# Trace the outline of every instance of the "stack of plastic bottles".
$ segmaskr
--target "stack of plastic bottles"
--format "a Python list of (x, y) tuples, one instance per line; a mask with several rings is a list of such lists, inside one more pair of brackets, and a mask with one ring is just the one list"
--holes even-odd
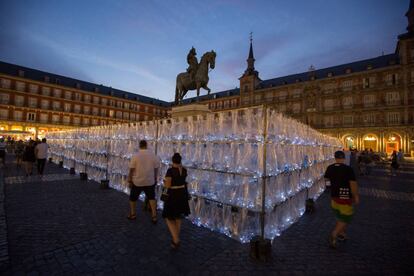
[[(103, 126), (77, 129), (61, 132), (49, 133), (48, 138), (52, 160), (57, 163), (62, 161), (66, 168), (74, 167), (76, 172), (86, 172), (89, 178), (98, 181), (109, 178), (109, 187), (129, 193), (126, 177), (128, 173), (128, 164), (132, 155), (138, 151), (138, 144), (141, 139), (147, 140), (150, 149), (155, 151), (162, 161), (157, 191), (159, 196), (163, 177), (167, 169), (171, 164), (171, 158), (174, 152), (179, 152), (183, 158), (183, 164), (188, 170), (188, 185), (191, 196), (190, 204), (191, 214), (189, 218), (193, 223), (225, 234), (242, 242), (249, 242), (253, 236), (260, 235), (261, 224), (260, 213), (265, 212), (264, 233), (265, 238), (273, 239), (294, 222), (304, 213), (306, 199), (316, 199), (325, 189), (323, 174), (327, 166), (333, 162), (333, 153), (342, 147), (339, 140), (322, 134), (308, 126), (265, 107), (240, 109), (218, 113), (128, 124)], [(158, 201), (161, 208), (163, 202)]]

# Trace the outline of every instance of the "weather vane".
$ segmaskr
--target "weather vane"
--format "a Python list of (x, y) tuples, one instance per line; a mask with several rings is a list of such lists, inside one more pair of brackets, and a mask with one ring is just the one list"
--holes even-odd
[(252, 38), (253, 32), (250, 32), (250, 42), (252, 42)]

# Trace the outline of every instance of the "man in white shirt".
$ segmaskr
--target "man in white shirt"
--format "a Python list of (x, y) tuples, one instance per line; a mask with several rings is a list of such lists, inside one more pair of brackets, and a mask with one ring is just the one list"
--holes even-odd
[(43, 177), (43, 174), (45, 166), (47, 155), (48, 150), (48, 146), (46, 142), (46, 138), (43, 138), (41, 143), (36, 146), (35, 149), (35, 155), (37, 159), (38, 172), (41, 178)]
[(160, 164), (160, 159), (153, 153), (147, 150), (147, 143), (144, 139), (139, 142), (139, 152), (133, 156), (130, 162), (129, 167), (128, 181), (130, 189), (130, 195), (129, 199), (130, 203), (130, 213), (127, 218), (131, 220), (136, 219), (136, 201), (143, 190), (150, 204), (152, 215), (152, 221), (155, 225), (157, 221), (155, 194), (155, 186), (157, 182), (158, 172)]

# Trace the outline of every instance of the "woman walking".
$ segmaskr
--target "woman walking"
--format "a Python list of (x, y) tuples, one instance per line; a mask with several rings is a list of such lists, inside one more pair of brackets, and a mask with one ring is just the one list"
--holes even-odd
[(26, 176), (27, 177), (30, 175), (32, 175), (33, 165), (34, 164), (36, 160), (35, 153), (34, 141), (32, 140), (30, 140), (28, 144), (25, 148), (24, 151), (23, 156), (23, 160), (25, 164), (25, 168)]
[(172, 167), (168, 169), (165, 178), (164, 185), (168, 190), (168, 199), (164, 203), (164, 207), (162, 215), (165, 219), (172, 238), (171, 247), (176, 250), (180, 245), (180, 236), (181, 222), (182, 218), (190, 214), (190, 210), (188, 202), (188, 194), (186, 184), (187, 170), (181, 166), (181, 160), (182, 158), (179, 153), (175, 153), (172, 158)]

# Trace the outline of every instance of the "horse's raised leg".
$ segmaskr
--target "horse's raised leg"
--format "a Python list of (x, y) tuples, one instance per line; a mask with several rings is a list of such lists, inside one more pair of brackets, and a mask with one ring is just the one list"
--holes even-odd
[(211, 90), (207, 85), (208, 84), (206, 84), (202, 86), (204, 89), (208, 91), (208, 96), (210, 94)]
[(200, 85), (201, 84), (197, 83), (197, 88), (196, 86), (197, 90), (197, 94), (196, 101), (199, 102), (199, 97), (200, 89)]

